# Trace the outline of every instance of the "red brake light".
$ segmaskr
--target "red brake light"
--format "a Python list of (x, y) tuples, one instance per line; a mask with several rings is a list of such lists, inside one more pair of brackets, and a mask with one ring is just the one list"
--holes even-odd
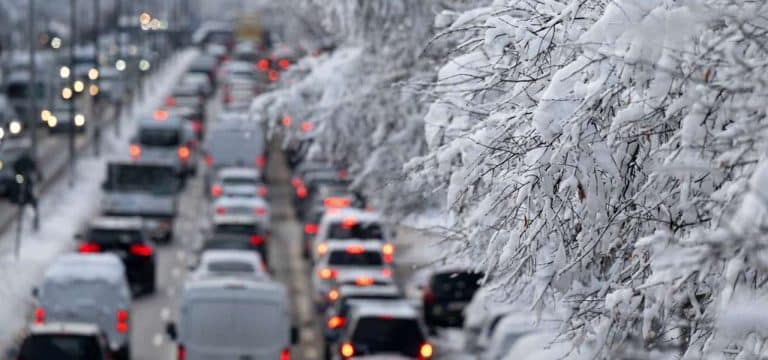
[(178, 345), (177, 350), (177, 360), (185, 360), (186, 358), (186, 351), (184, 346), (182, 345)]
[(358, 220), (356, 218), (352, 217), (345, 217), (347, 218), (343, 218), (341, 224), (343, 229), (350, 229), (357, 225), (358, 224)]
[(157, 110), (154, 114), (154, 119), (157, 121), (166, 121), (169, 117), (169, 115), (167, 111), (161, 110)]
[(330, 329), (338, 329), (345, 325), (345, 318), (340, 316), (333, 316), (328, 320), (327, 327)]
[(227, 213), (227, 209), (222, 207), (218, 207), (215, 209), (215, 213), (218, 215), (223, 215)]
[(191, 120), (191, 124), (194, 132), (199, 134), (200, 133), (202, 132), (203, 128), (203, 127), (202, 123), (198, 120)]
[(189, 159), (190, 155), (190, 149), (186, 146), (180, 146), (177, 152), (179, 157), (182, 161), (186, 161)]
[(340, 354), (341, 354), (343, 358), (347, 359), (353, 357), (355, 354), (355, 350), (354, 346), (350, 343), (346, 343), (342, 344), (340, 348)]
[(259, 196), (264, 197), (266, 196), (268, 191), (266, 187), (267, 186), (260, 185), (262, 186), (259, 186), (257, 191), (258, 191)]
[(290, 355), (290, 350), (289, 348), (285, 348), (281, 353), (280, 358), (280, 360), (290, 360), (291, 356)]
[(273, 82), (277, 82), (279, 79), (279, 74), (277, 71), (273, 70), (269, 70), (268, 73), (268, 77), (269, 81)]
[(328, 268), (324, 268), (319, 271), (319, 277), (324, 280), (328, 280), (335, 279), (337, 275), (337, 274), (336, 270)]
[(210, 167), (213, 166), (214, 162), (214, 158), (210, 155), (206, 155), (204, 158), (204, 163), (205, 161), (206, 166)]
[(290, 127), (292, 124), (292, 117), (288, 115), (284, 115), (282, 119), (282, 125), (285, 127)]
[(361, 286), (366, 287), (364, 286), (369, 286), (373, 285), (374, 281), (373, 278), (369, 277), (358, 277), (357, 279), (356, 277), (355, 283), (357, 286)]
[(176, 106), (176, 99), (170, 96), (168, 97), (166, 97), (164, 102), (165, 106), (167, 106), (171, 107)]
[(381, 274), (386, 277), (391, 277), (392, 275), (392, 270), (389, 268), (384, 268), (383, 270), (382, 268)]
[(311, 122), (307, 121), (306, 121), (302, 123), (300, 128), (302, 132), (307, 133), (313, 130), (313, 125)]
[(149, 246), (145, 244), (132, 244), (129, 249), (129, 251), (132, 255), (144, 257), (148, 257), (152, 255), (153, 251), (152, 247)]
[(257, 62), (257, 69), (260, 71), (265, 71), (269, 69), (270, 65), (270, 63), (268, 59), (262, 59)]
[(346, 252), (349, 254), (358, 255), (363, 253), (364, 252), (364, 248), (361, 246), (349, 246), (346, 248)]
[(266, 156), (262, 154), (258, 156), (255, 162), (257, 168), (262, 169), (266, 166)]
[(294, 188), (298, 188), (302, 186), (303, 184), (302, 180), (300, 178), (296, 177), (292, 177), (291, 180), (291, 184)]
[(136, 144), (131, 144), (133, 145), (130, 145), (129, 151), (131, 158), (135, 160), (139, 158), (141, 155), (141, 146)]
[(35, 324), (42, 324), (45, 320), (45, 312), (44, 308), (40, 307), (35, 308), (34, 319)]
[(308, 196), (308, 192), (306, 188), (302, 185), (296, 190), (296, 194), (299, 199), (304, 199)]
[(312, 235), (317, 234), (319, 228), (317, 224), (305, 224), (304, 228), (304, 232), (307, 234)]
[(221, 186), (219, 185), (213, 185), (211, 189), (211, 193), (213, 197), (219, 197), (223, 194), (223, 190)]
[(278, 65), (280, 69), (287, 70), (290, 66), (290, 61), (286, 59), (281, 59), (278, 61)]
[(327, 208), (346, 208), (350, 206), (351, 204), (351, 200), (347, 198), (333, 197), (329, 197), (324, 199), (324, 206)]
[(79, 254), (80, 253), (98, 253), (101, 251), (101, 247), (99, 244), (93, 243), (81, 243), (78, 249)]
[(127, 332), (128, 328), (128, 312), (125, 310), (118, 310), (116, 314), (116, 319), (117, 321), (116, 326), (116, 330), (121, 333), (123, 333)]
[(420, 347), (419, 351), (419, 355), (418, 359), (421, 360), (428, 360), (432, 358), (434, 350), (431, 344), (427, 343), (423, 343)]
[(265, 208), (261, 207), (258, 207), (254, 209), (254, 211), (255, 215), (259, 216), (263, 216), (267, 214), (267, 210)]
[(254, 246), (260, 246), (264, 243), (265, 239), (263, 236), (257, 235), (255, 234), (250, 237), (250, 243)]

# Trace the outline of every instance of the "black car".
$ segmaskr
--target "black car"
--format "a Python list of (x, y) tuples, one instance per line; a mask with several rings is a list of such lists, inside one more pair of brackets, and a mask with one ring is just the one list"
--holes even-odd
[(259, 252), (265, 264), (269, 262), (267, 242), (269, 238), (269, 232), (257, 222), (246, 220), (241, 220), (236, 216), (217, 216), (214, 222), (213, 233), (211, 237), (204, 242), (203, 250), (221, 249), (244, 250), (250, 250)]
[(148, 241), (148, 235), (143, 222), (140, 218), (120, 217), (100, 217), (89, 222), (83, 234), (78, 235), (78, 251), (82, 253), (100, 253), (104, 252), (113, 253), (122, 259), (125, 266), (126, 276), (132, 291), (135, 295), (154, 293), (156, 288), (156, 260), (154, 248)]
[(76, 323), (33, 324), (18, 350), (11, 350), (10, 354), (18, 359), (29, 360), (46, 360), (50, 359), (65, 360), (106, 360), (111, 358), (106, 339), (102, 332), (96, 325)]
[(422, 294), (424, 318), (427, 326), (432, 330), (437, 327), (459, 327), (463, 325), (463, 313), (464, 309), (480, 286), (484, 274), (465, 270), (445, 270), (433, 272), (423, 290)]

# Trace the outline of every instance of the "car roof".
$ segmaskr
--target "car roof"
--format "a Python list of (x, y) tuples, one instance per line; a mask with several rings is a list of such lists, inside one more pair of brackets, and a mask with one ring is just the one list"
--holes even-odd
[(62, 322), (48, 322), (41, 324), (32, 324), (29, 328), (29, 334), (36, 335), (46, 335), (50, 334), (53, 335), (57, 334), (68, 335), (86, 335), (93, 336), (100, 335), (101, 331), (97, 325), (88, 323)]
[(351, 285), (343, 285), (339, 287), (339, 292), (340, 298), (371, 295), (392, 296), (403, 296), (396, 285), (392, 284), (390, 285), (359, 286)]
[(123, 263), (116, 255), (109, 253), (102, 253), (100, 254), (66, 254), (58, 257), (47, 269), (45, 275), (46, 279), (58, 282), (66, 282), (76, 280), (102, 280), (113, 283), (120, 283), (125, 281), (125, 271)]
[(220, 178), (235, 177), (251, 177), (260, 178), (261, 175), (258, 169), (253, 168), (249, 167), (224, 167), (219, 170), (217, 174)]
[(349, 303), (355, 306), (352, 312), (352, 317), (358, 318), (363, 317), (387, 317), (409, 319), (419, 319), (419, 313), (411, 304), (404, 300), (376, 300), (366, 299), (364, 300), (354, 300)]
[(249, 206), (261, 206), (265, 208), (269, 208), (267, 202), (263, 199), (259, 197), (242, 197), (224, 196), (216, 199), (213, 206), (225, 206), (223, 207), (232, 206), (242, 205)]
[(141, 217), (129, 217), (107, 216), (99, 216), (88, 222), (88, 227), (91, 228), (105, 229), (124, 230), (140, 230), (144, 228), (144, 223)]

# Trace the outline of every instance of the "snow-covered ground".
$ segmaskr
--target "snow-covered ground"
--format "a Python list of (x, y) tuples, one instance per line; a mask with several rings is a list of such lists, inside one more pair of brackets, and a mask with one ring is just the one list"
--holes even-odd
[[(103, 157), (95, 158), (89, 155), (78, 159), (75, 186), (70, 188), (68, 184), (68, 174), (64, 176), (48, 191), (48, 195), (41, 200), (41, 229), (36, 233), (31, 230), (31, 211), (25, 218), (19, 259), (14, 257), (14, 239), (17, 227), (13, 226), (0, 237), (0, 313), (0, 350), (5, 349), (13, 343), (26, 325), (33, 305), (32, 290), (39, 282), (47, 266), (58, 255), (74, 248), (74, 236), (84, 221), (97, 212), (100, 199), (100, 186), (105, 172), (107, 159), (111, 156), (127, 151), (129, 137), (132, 135), (135, 115), (120, 121), (122, 137), (116, 137), (112, 131), (105, 131)], [(161, 101), (170, 90), (189, 62), (194, 58), (196, 51), (188, 50), (178, 54), (172, 58), (150, 79), (145, 82), (144, 97), (133, 105), (132, 115), (143, 114), (161, 105)]]

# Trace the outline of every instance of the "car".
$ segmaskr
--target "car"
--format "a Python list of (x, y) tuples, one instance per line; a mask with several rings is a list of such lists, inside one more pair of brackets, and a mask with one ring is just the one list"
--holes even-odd
[(327, 251), (328, 243), (332, 241), (336, 242), (349, 240), (370, 242), (378, 245), (382, 251), (386, 263), (394, 263), (395, 247), (391, 240), (391, 235), (390, 231), (379, 214), (358, 209), (349, 208), (347, 209), (335, 209), (325, 212), (318, 226), (317, 233), (313, 239), (311, 259), (313, 263)]
[(242, 217), (246, 219), (249, 218), (251, 222), (256, 223), (266, 229), (269, 228), (271, 219), (270, 208), (268, 202), (262, 198), (253, 197), (223, 196), (215, 200), (211, 205), (215, 216), (230, 215)]
[(353, 304), (349, 314), (348, 324), (334, 344), (335, 353), (334, 359), (343, 360), (369, 356), (397, 356), (412, 359), (430, 360), (434, 356), (435, 350), (428, 340), (425, 329), (418, 312), (411, 304), (405, 301), (388, 301), (380, 302), (368, 300), (363, 300)]
[(269, 277), (266, 266), (260, 255), (256, 252), (235, 250), (209, 250), (202, 253), (199, 264), (195, 269), (191, 276), (197, 278), (220, 277), (230, 276), (237, 277), (242, 277), (258, 279), (266, 279)]
[(231, 195), (240, 196), (243, 194), (250, 194), (264, 198), (267, 194), (267, 187), (263, 182), (261, 174), (258, 169), (251, 167), (225, 167), (218, 170), (212, 182), (210, 193), (211, 197), (216, 198), (225, 195), (225, 192), (229, 192)]
[(106, 335), (110, 350), (119, 360), (130, 359), (131, 319), (130, 315), (131, 295), (125, 274), (125, 269), (121, 260), (115, 254), (67, 254), (59, 257), (51, 264), (45, 272), (42, 284), (35, 292), (37, 304), (34, 314), (34, 324), (41, 324), (63, 322), (82, 322), (96, 324)]
[(212, 55), (203, 53), (197, 56), (192, 62), (189, 67), (187, 71), (188, 73), (201, 74), (206, 76), (209, 80), (215, 89), (217, 81), (216, 76), (218, 65), (218, 61), (216, 57)]
[(187, 108), (193, 110), (193, 117), (202, 122), (205, 122), (206, 118), (206, 99), (201, 93), (198, 84), (186, 82), (187, 83), (178, 83), (172, 91), (172, 94), (165, 98), (164, 105), (166, 108), (179, 107)]
[(173, 240), (175, 219), (178, 212), (178, 202), (177, 195), (180, 187), (174, 164), (169, 162), (144, 160), (134, 161), (117, 159), (109, 162), (107, 166), (107, 175), (102, 187), (103, 191), (101, 209), (102, 215), (113, 216), (139, 216), (146, 221), (154, 240), (165, 243), (169, 243)]
[(205, 186), (207, 192), (211, 187), (214, 175), (222, 168), (229, 167), (254, 167), (263, 173), (266, 165), (266, 137), (262, 125), (253, 123), (245, 117), (227, 114), (207, 129), (206, 136), (203, 146), (204, 161), (207, 167)]
[(333, 304), (326, 311), (324, 319), (323, 335), (325, 340), (325, 359), (331, 359), (333, 350), (331, 344), (336, 341), (346, 325), (351, 305), (354, 301), (365, 300), (403, 300), (402, 295), (399, 289), (394, 285), (370, 286), (360, 286), (354, 284), (350, 285), (343, 285), (337, 288), (337, 298)]
[(479, 354), (483, 353), (487, 347), (494, 329), (500, 320), (509, 314), (524, 311), (517, 305), (507, 303), (494, 294), (491, 288), (485, 287), (481, 287), (476, 291), (471, 300), (464, 309), (464, 320), (462, 330), (464, 337), (463, 350), (468, 353)]
[[(520, 339), (530, 334), (545, 332), (556, 333), (562, 323), (550, 316), (530, 312), (521, 309), (521, 311), (512, 312), (504, 315), (494, 321), (491, 328), (488, 331), (489, 335), (487, 344), (479, 355), (479, 360), (502, 360), (507, 358), (511, 353), (510, 351)], [(554, 335), (551, 339), (555, 339)]]
[(178, 323), (169, 323), (165, 329), (169, 337), (177, 342), (177, 358), (188, 360), (229, 359), (289, 359), (291, 345), (296, 342), (297, 332), (291, 324), (291, 308), (288, 302), (288, 293), (284, 285), (275, 281), (257, 281), (240, 278), (207, 278), (190, 280), (185, 284), (179, 303)]
[[(312, 192), (308, 190), (308, 195), (305, 200), (297, 203), (296, 213), (298, 218), (303, 221), (308, 221), (310, 213), (315, 209), (322, 208), (348, 208), (353, 207), (360, 208), (363, 204), (358, 198), (358, 196), (349, 190), (346, 183), (340, 182), (331, 184), (320, 184), (312, 188)], [(315, 224), (319, 224), (319, 219), (315, 219)]]
[(392, 269), (385, 261), (379, 245), (363, 242), (346, 241), (344, 242), (329, 242), (327, 251), (324, 256), (320, 257), (315, 265), (312, 277), (313, 291), (313, 299), (318, 311), (322, 312), (329, 305), (328, 298), (329, 292), (334, 289), (337, 280), (344, 279), (353, 279), (362, 285), (373, 285), (377, 283), (391, 283)]
[(193, 172), (196, 163), (197, 155), (191, 145), (196, 139), (196, 135), (185, 119), (175, 116), (170, 116), (168, 112), (163, 110), (159, 110), (150, 118), (141, 118), (137, 132), (133, 138), (129, 150), (129, 155), (134, 160), (155, 160), (168, 161), (173, 164), (179, 176), (183, 177)]
[(149, 235), (142, 219), (134, 217), (98, 217), (87, 222), (84, 233), (76, 235), (78, 242), (78, 251), (83, 254), (92, 253), (112, 253), (120, 257), (125, 267), (127, 279), (133, 294), (151, 294), (155, 292), (156, 286), (156, 260), (154, 247), (149, 243)]
[(432, 272), (423, 290), (422, 299), (423, 316), (427, 325), (432, 333), (438, 327), (462, 327), (464, 319), (464, 310), (480, 286), (484, 275), (480, 272), (461, 267), (453, 269), (449, 266)]
[(87, 323), (61, 322), (53, 322), (44, 324), (34, 324), (30, 326), (18, 349), (14, 349), (10, 351), (11, 358), (23, 360), (47, 360), (51, 359), (64, 360), (111, 360), (111, 356), (107, 341), (103, 333), (96, 325)]
[(214, 91), (213, 85), (210, 78), (205, 74), (197, 72), (187, 72), (181, 77), (180, 84), (185, 87), (189, 86), (194, 87), (198, 89), (198, 94), (206, 98), (212, 96)]
[(202, 250), (223, 249), (244, 250), (255, 251), (260, 254), (265, 263), (269, 262), (267, 241), (269, 240), (269, 229), (262, 222), (257, 220), (252, 215), (215, 215), (213, 219), (213, 224), (212, 233), (203, 244)]

